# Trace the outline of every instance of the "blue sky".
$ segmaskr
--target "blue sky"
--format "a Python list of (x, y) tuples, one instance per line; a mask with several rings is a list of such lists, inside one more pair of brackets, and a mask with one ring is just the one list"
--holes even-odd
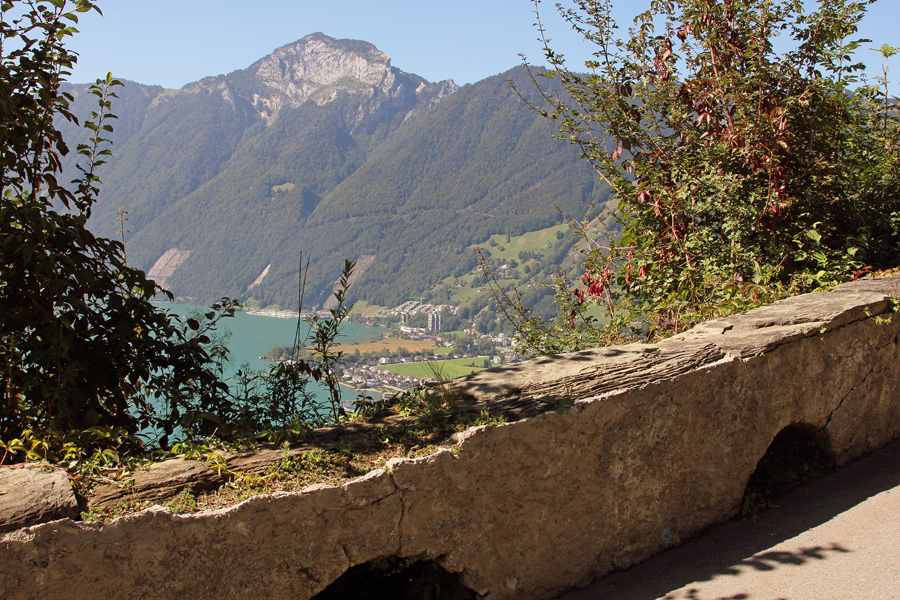
[[(318, 30), (333, 37), (366, 40), (391, 56), (393, 65), (432, 81), (452, 78), (459, 84), (472, 83), (520, 64), (519, 53), (525, 53), (533, 63), (541, 63), (542, 55), (534, 23), (533, 5), (530, 0), (256, 0), (252, 2), (229, 0), (99, 0), (104, 14), (83, 17), (69, 46), (81, 55), (71, 78), (72, 82), (89, 82), (111, 70), (115, 76), (175, 89), (205, 76), (222, 74), (246, 67), (277, 48)], [(870, 8), (860, 33), (876, 43), (900, 46), (900, 0), (881, 0)], [(578, 67), (591, 51), (554, 12), (555, 1), (545, 0), (541, 5), (542, 16), (556, 47)], [(614, 3), (617, 22), (627, 26), (635, 13), (649, 4), (649, 0), (618, 0)], [(870, 76), (880, 74), (881, 55), (864, 48), (858, 55), (870, 66)], [(894, 79), (900, 81), (900, 54), (892, 64)], [(900, 87), (895, 83), (891, 91), (897, 94)]]

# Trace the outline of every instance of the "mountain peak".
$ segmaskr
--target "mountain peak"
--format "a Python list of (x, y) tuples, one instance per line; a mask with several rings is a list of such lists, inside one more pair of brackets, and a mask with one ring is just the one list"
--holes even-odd
[(384, 62), (389, 68), (391, 57), (367, 41), (348, 39), (339, 39), (331, 37), (321, 32), (315, 32), (307, 35), (294, 42), (277, 49), (272, 54), (288, 49), (299, 49), (310, 52), (333, 53), (342, 53), (348, 55), (357, 55), (371, 62)]
[(278, 87), (293, 86), (300, 96), (308, 96), (311, 89), (346, 84), (353, 82), (370, 86), (378, 85), (391, 69), (391, 57), (370, 43), (354, 40), (339, 40), (320, 33), (315, 33), (306, 36), (297, 41), (279, 48), (250, 67), (262, 82)]
[(253, 93), (252, 103), (261, 117), (271, 121), (283, 107), (295, 107), (311, 100), (321, 105), (331, 101), (341, 92), (371, 96), (389, 93), (398, 87), (398, 76), (412, 80), (402, 82), (415, 88), (426, 81), (416, 76), (408, 76), (391, 66), (391, 57), (365, 41), (336, 39), (321, 33), (314, 33), (277, 49), (248, 68), (247, 72), (256, 82), (257, 93)]
[(236, 108), (240, 118), (260, 118), (270, 125), (283, 108), (295, 108), (311, 101), (322, 106), (345, 94), (352, 96), (354, 108), (345, 116), (352, 129), (364, 123), (370, 128), (393, 118), (398, 113), (408, 115), (417, 109), (428, 109), (459, 88), (451, 79), (432, 84), (420, 76), (404, 72), (392, 65), (390, 56), (366, 41), (333, 38), (318, 31), (281, 47), (244, 69), (220, 76), (207, 78), (184, 87), (205, 89), (207, 93), (220, 94), (224, 100)]

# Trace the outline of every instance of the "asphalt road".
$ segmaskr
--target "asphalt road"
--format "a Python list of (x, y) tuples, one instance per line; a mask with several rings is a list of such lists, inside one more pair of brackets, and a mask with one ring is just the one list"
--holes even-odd
[(560, 600), (900, 600), (900, 441), (811, 484), (799, 488), (780, 500), (775, 508), (761, 515), (756, 523), (741, 521), (730, 522), (685, 545), (665, 552), (628, 570), (608, 575), (587, 588), (562, 595)]

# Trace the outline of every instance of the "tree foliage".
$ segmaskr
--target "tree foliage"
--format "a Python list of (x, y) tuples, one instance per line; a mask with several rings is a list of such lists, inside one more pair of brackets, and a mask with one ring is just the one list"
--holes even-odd
[[(869, 269), (900, 264), (900, 191), (897, 114), (886, 88), (860, 80), (863, 65), (852, 56), (863, 41), (852, 38), (870, 0), (821, 0), (809, 14), (800, 0), (658, 0), (637, 17), (625, 40), (617, 39), (617, 27), (610, 16), (610, 0), (578, 0), (560, 12), (595, 50), (585, 73), (572, 70), (547, 42), (544, 53), (554, 69), (536, 76), (544, 98), (531, 106), (560, 126), (561, 138), (571, 141), (615, 191), (622, 236), (612, 247), (593, 246), (582, 282), (567, 307), (574, 320), (587, 299), (613, 308), (613, 339), (625, 325), (638, 323), (643, 333), (677, 332), (726, 306), (743, 307), (735, 298), (770, 297), (779, 290), (808, 291), (847, 279)], [(773, 48), (775, 36), (790, 37), (790, 49), (780, 55)], [(541, 77), (560, 83), (567, 94), (554, 93)]]
[[(181, 327), (149, 302), (160, 289), (140, 271), (127, 265), (120, 242), (94, 236), (86, 227), (100, 182), (96, 172), (110, 152), (104, 146), (111, 128), (109, 108), (118, 82), (110, 76), (89, 89), (99, 106), (85, 126), (91, 132), (88, 141), (76, 149), (82, 160), (77, 178), (67, 187), (60, 182), (61, 158), (70, 151), (54, 123), (55, 117), (76, 121), (69, 109), (70, 95), (60, 92), (60, 84), (76, 59), (63, 45), (81, 13), (96, 9), (94, 2), (56, 0), (45, 3), (3, 2), (0, 29), (0, 97), (0, 149), (2, 196), (0, 203), (0, 325), (0, 437), (7, 453), (47, 446), (48, 438), (63, 444), (70, 437), (104, 439), (111, 445), (140, 446), (134, 433), (153, 424), (171, 432), (179, 416), (178, 398), (211, 393), (224, 386), (207, 367), (213, 359), (204, 347), (205, 337), (191, 333), (200, 327), (194, 320)], [(167, 405), (155, 408), (150, 399), (153, 395), (167, 397)]]
[[(45, 2), (3, 2), (0, 7), (0, 165), (0, 389), (0, 463), (28, 459), (81, 462), (94, 452), (115, 459), (121, 452), (142, 450), (148, 440), (166, 449), (177, 438), (208, 435), (253, 434), (263, 429), (316, 424), (339, 414), (340, 400), (332, 370), (340, 355), (331, 349), (339, 324), (350, 310), (342, 305), (353, 263), (347, 263), (333, 322), (312, 324), (317, 334), (314, 359), (280, 366), (265, 374), (243, 373), (233, 388), (222, 377), (229, 350), (213, 338), (218, 324), (239, 306), (225, 297), (204, 313), (183, 320), (156, 308), (150, 300), (165, 291), (126, 261), (123, 242), (96, 236), (86, 227), (99, 192), (98, 170), (110, 156), (112, 102), (121, 83), (109, 75), (86, 90), (98, 106), (83, 125), (89, 133), (77, 147), (77, 177), (66, 186), (59, 179), (68, 149), (58, 125), (79, 123), (70, 110), (73, 97), (61, 86), (76, 58), (63, 45), (81, 13), (99, 9), (89, 0), (49, 0)], [(306, 388), (309, 380), (323, 381), (332, 392), (322, 407)]]

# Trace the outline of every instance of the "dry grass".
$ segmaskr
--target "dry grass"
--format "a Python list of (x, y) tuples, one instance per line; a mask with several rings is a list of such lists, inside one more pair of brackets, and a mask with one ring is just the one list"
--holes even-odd
[(441, 448), (422, 439), (418, 445), (411, 446), (400, 443), (392, 443), (380, 449), (371, 448), (366, 452), (352, 455), (329, 451), (315, 451), (279, 462), (263, 475), (240, 474), (234, 479), (218, 489), (199, 493), (195, 497), (196, 506), (190, 512), (219, 509), (234, 505), (251, 497), (278, 492), (297, 492), (313, 484), (323, 483), (331, 485), (338, 485), (376, 469), (384, 468), (388, 460), (397, 457), (416, 458), (432, 454)]
[[(211, 459), (207, 461), (211, 469), (217, 470), (221, 479), (212, 490), (194, 489), (189, 485), (173, 498), (148, 500), (139, 489), (115, 504), (100, 505), (91, 501), (89, 511), (83, 514), (85, 521), (105, 521), (136, 513), (152, 504), (164, 504), (178, 514), (225, 508), (257, 495), (288, 491), (298, 491), (318, 483), (338, 485), (384, 466), (391, 459), (396, 457), (417, 458), (431, 455), (441, 449), (454, 447), (453, 434), (475, 425), (495, 425), (508, 421), (501, 413), (492, 416), (484, 409), (479, 413), (473, 408), (453, 414), (439, 414), (417, 405), (418, 413), (410, 414), (411, 409), (388, 408), (368, 417), (312, 432), (309, 440), (300, 440), (265, 450), (279, 454), (258, 464), (229, 462), (229, 466)], [(128, 487), (127, 477), (119, 484)]]
[(373, 341), (337, 345), (336, 349), (347, 354), (353, 354), (357, 349), (361, 353), (365, 353), (374, 351), (379, 352), (395, 352), (401, 348), (405, 348), (411, 352), (433, 350), (436, 346), (435, 341), (407, 340), (391, 338)]
[(397, 457), (416, 458), (432, 454), (440, 449), (440, 444), (447, 444), (454, 429), (448, 428), (440, 433), (416, 426), (413, 420), (407, 419), (396, 425), (376, 428), (363, 437), (351, 440), (349, 444), (334, 444), (339, 447), (332, 450), (314, 449), (299, 455), (288, 455), (261, 473), (256, 474), (239, 472), (232, 473), (232, 479), (216, 490), (198, 493), (195, 497), (196, 505), (191, 512), (216, 509), (234, 505), (250, 497), (284, 491), (299, 491), (313, 484), (321, 483), (337, 485), (376, 469), (385, 467), (388, 460)]

